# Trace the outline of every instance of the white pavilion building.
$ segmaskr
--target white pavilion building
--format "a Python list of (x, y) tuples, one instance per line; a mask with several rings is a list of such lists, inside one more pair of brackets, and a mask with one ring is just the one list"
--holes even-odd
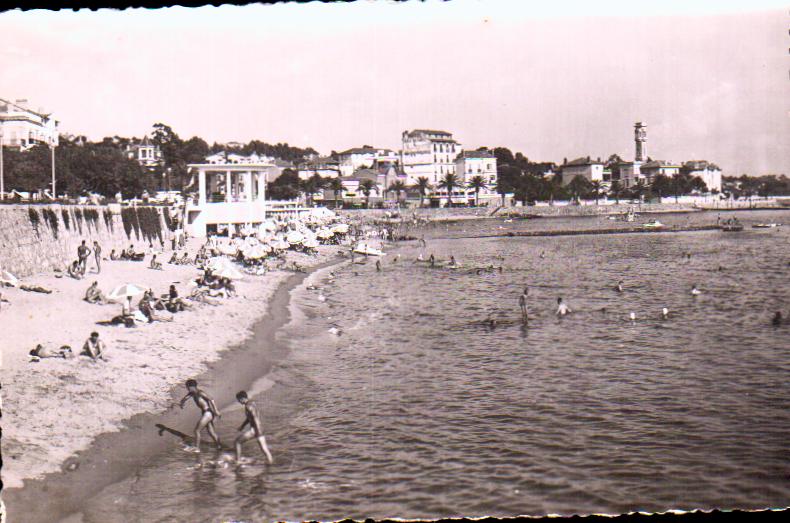
[(185, 211), (185, 230), (192, 236), (205, 237), (210, 233), (215, 233), (226, 229), (232, 234), (248, 227), (257, 227), (265, 220), (267, 212), (265, 197), (265, 190), (268, 176), (275, 173), (277, 169), (275, 165), (267, 163), (245, 164), (205, 164), (189, 164), (190, 171), (197, 172), (199, 190), (197, 200), (188, 200)]

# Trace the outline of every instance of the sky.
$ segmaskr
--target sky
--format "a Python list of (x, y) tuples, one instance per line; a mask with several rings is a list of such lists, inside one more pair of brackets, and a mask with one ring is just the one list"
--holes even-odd
[(0, 99), (26, 98), (34, 110), (40, 107), (60, 121), (61, 132), (97, 139), (113, 135), (142, 137), (157, 121), (170, 125), (183, 139), (196, 135), (213, 142), (260, 140), (312, 147), (322, 153), (366, 145), (398, 149), (403, 130), (421, 128), (448, 130), (466, 148), (505, 146), (536, 161), (560, 161), (585, 156), (606, 158), (612, 153), (633, 160), (633, 123), (646, 122), (648, 156), (674, 162), (703, 158), (721, 165), (725, 175), (790, 173), (790, 4), (785, 0), (720, 1), (668, 0), (555, 0), (551, 1), (469, 0), (406, 2), (364, 1), (344, 4), (321, 3), (93, 11), (11, 11), (0, 13)]

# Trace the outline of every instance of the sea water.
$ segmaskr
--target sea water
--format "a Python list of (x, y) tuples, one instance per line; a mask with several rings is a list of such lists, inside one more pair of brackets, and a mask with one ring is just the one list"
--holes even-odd
[[(277, 335), (290, 354), (252, 388), (275, 464), (268, 466), (254, 441), (246, 444), (243, 452), (252, 460), (240, 468), (210, 452), (190, 455), (177, 440), (168, 454), (93, 497), (82, 514), (85, 521), (255, 521), (394, 517), (411, 518), (608, 513), (686, 509), (785, 507), (790, 503), (790, 325), (774, 328), (770, 321), (775, 310), (790, 314), (790, 226), (767, 230), (750, 229), (750, 223), (787, 220), (788, 213), (738, 213), (747, 228), (738, 234), (715, 231), (664, 234), (466, 239), (462, 235), (503, 227), (501, 219), (433, 229), (423, 250), (416, 243), (399, 248), (400, 260), (386, 256), (378, 273), (372, 259), (365, 265), (347, 265), (313, 274), (292, 296), (292, 321)], [(225, 409), (218, 432), (229, 443), (243, 418), (240, 409)], [(452, 254), (463, 269), (432, 268), (412, 262), (421, 252), (446, 262)], [(697, 216), (660, 216), (662, 223), (715, 223), (715, 212)], [(589, 227), (602, 220), (543, 220), (539, 227)], [(529, 324), (521, 324), (518, 297), (528, 285)], [(563, 297), (573, 312), (562, 319), (555, 315), (557, 297)], [(538, 220), (503, 224), (513, 230), (538, 227)], [(473, 268), (491, 265), (504, 270), (478, 273)], [(494, 329), (481, 323), (491, 316), (500, 322)], [(698, 297), (689, 293), (693, 284), (703, 291)], [(613, 290), (622, 279), (624, 292)]]

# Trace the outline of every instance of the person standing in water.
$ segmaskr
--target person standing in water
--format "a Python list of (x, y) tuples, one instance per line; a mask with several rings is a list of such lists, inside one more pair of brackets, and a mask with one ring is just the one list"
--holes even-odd
[(207, 428), (218, 449), (221, 449), (221, 444), (214, 427), (214, 420), (220, 418), (221, 416), (212, 398), (208, 396), (205, 392), (197, 388), (197, 381), (193, 379), (186, 380), (186, 387), (188, 392), (180, 402), (180, 408), (183, 409), (185, 403), (189, 398), (193, 399), (202, 412), (201, 417), (195, 428), (195, 446), (200, 453), (201, 431), (205, 428)]
[(528, 298), (528, 287), (525, 286), (523, 292), (519, 298), (519, 304), (522, 316), (523, 323), (527, 323), (528, 321), (527, 296)]
[(380, 260), (377, 259), (376, 262), (376, 270), (377, 272), (381, 272), (382, 268), (381, 269), (381, 264)]
[(435, 267), (435, 258), (433, 254), (431, 254), (429, 259), (430, 263), (430, 265), (432, 268)]
[[(252, 439), (256, 439), (261, 449), (266, 456), (270, 465), (273, 461), (272, 456), (266, 444), (265, 436), (263, 435), (262, 426), (256, 406), (248, 397), (246, 391), (239, 391), (236, 396), (238, 402), (244, 406), (245, 420), (238, 429), (241, 433), (235, 440), (236, 459), (238, 463), (241, 459), (242, 444)], [(250, 427), (244, 430), (247, 425)]]
[(557, 301), (558, 307), (556, 313), (559, 316), (563, 316), (567, 314), (572, 312), (572, 311), (564, 302), (562, 297), (558, 297)]
[(623, 281), (621, 281), (623, 280), (619, 281), (615, 288), (615, 291), (619, 293), (622, 293), (623, 291), (623, 285), (622, 287)]

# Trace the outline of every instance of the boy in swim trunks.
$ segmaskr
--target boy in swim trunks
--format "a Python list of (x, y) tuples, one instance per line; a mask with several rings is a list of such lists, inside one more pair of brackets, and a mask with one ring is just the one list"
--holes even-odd
[[(239, 391), (236, 396), (238, 402), (244, 406), (245, 414), (245, 420), (238, 430), (243, 431), (237, 438), (235, 442), (236, 457), (237, 463), (241, 458), (241, 452), (242, 444), (252, 439), (256, 439), (261, 449), (267, 457), (269, 464), (273, 462), (272, 457), (267, 447), (265, 438), (263, 434), (259, 416), (255, 404), (249, 400), (246, 391)], [(248, 425), (247, 431), (243, 429)]]
[(185, 396), (180, 402), (180, 408), (184, 409), (184, 404), (190, 397), (194, 399), (196, 405), (201, 409), (202, 415), (195, 428), (195, 446), (198, 452), (200, 451), (201, 435), (202, 428), (207, 428), (218, 449), (221, 449), (221, 444), (214, 427), (214, 420), (221, 417), (219, 412), (213, 400), (204, 392), (197, 388), (197, 382), (193, 379), (186, 380), (186, 387), (189, 392)]

